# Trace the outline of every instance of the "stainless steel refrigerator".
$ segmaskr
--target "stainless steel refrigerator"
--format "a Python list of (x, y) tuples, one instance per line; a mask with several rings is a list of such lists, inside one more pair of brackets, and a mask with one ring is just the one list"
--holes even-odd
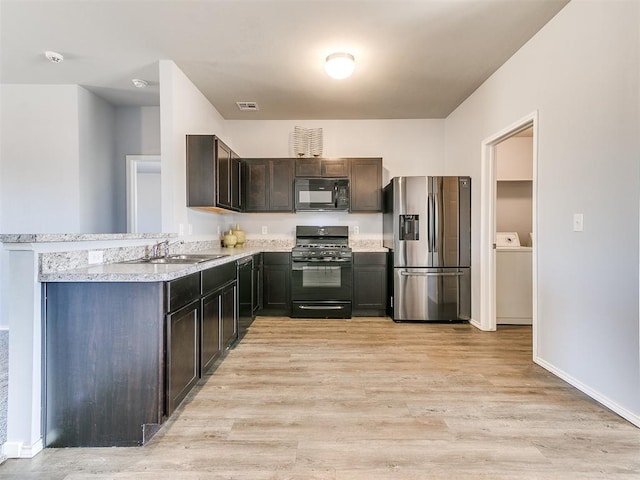
[(394, 321), (454, 321), (469, 320), (471, 313), (471, 250), (471, 177), (427, 176), (396, 177), (384, 188), (383, 245), (389, 249), (392, 260), (393, 279), (390, 309)]

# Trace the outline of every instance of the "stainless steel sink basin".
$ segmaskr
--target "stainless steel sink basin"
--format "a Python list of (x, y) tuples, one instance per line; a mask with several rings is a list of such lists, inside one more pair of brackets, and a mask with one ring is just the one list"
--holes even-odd
[(137, 264), (195, 264), (230, 256), (227, 254), (214, 254), (210, 255), (206, 254), (176, 254), (174, 255), (170, 255), (166, 257), (152, 258), (143, 258), (124, 262), (122, 263)]

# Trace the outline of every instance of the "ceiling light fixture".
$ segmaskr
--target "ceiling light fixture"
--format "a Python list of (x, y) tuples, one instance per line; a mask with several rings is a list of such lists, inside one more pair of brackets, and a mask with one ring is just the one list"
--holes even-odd
[(45, 54), (46, 58), (53, 63), (61, 63), (64, 59), (63, 55), (59, 53), (52, 51), (46, 51)]
[(139, 89), (145, 88), (148, 86), (148, 82), (142, 79), (133, 78), (132, 81), (133, 85), (137, 88), (141, 88)]
[(339, 52), (328, 55), (325, 62), (325, 70), (329, 76), (335, 79), (343, 79), (351, 76), (355, 68), (355, 59), (353, 55), (343, 52)]

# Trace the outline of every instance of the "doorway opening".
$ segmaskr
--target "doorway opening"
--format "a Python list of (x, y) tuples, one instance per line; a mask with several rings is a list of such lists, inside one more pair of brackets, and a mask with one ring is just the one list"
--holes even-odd
[[(531, 323), (533, 331), (533, 354), (537, 354), (536, 330), (537, 304), (537, 243), (536, 239), (537, 221), (537, 147), (538, 113), (534, 112), (481, 142), (482, 144), (481, 207), (480, 296), (480, 321), (474, 323), (478, 328), (488, 331), (496, 331), (498, 323), (496, 295), (497, 272), (496, 263), (498, 250), (497, 245), (499, 239), (501, 245), (515, 244), (514, 238), (517, 234), (519, 245), (529, 247), (530, 253), (521, 256), (530, 257), (531, 273), (530, 303)], [(530, 222), (528, 216), (519, 223), (513, 223), (509, 230), (504, 231), (505, 214), (498, 220), (498, 191), (503, 185), (498, 186), (499, 174), (504, 175), (498, 164), (501, 148), (508, 144), (503, 143), (508, 139), (529, 138), (532, 153), (530, 177), (515, 177), (523, 174), (513, 173), (514, 184), (504, 183), (508, 194), (522, 197), (526, 196), (523, 192), (530, 192), (529, 202)], [(521, 198), (505, 205), (507, 211), (518, 203), (527, 203)], [(516, 268), (508, 263), (517, 257), (506, 257), (507, 268)], [(512, 319), (506, 319), (504, 323), (514, 323)], [(514, 216), (507, 212), (506, 219)], [(525, 229), (529, 223), (530, 231)], [(518, 259), (521, 263), (527, 260)], [(527, 134), (531, 137), (521, 137)]]
[(127, 233), (158, 233), (162, 231), (161, 206), (161, 161), (159, 155), (126, 155), (127, 210)]

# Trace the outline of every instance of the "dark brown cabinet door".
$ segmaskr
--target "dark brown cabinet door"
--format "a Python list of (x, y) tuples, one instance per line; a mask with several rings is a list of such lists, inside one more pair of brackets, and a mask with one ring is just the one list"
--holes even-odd
[(355, 158), (351, 159), (350, 174), (350, 212), (382, 212), (382, 158)]
[(321, 177), (348, 177), (349, 173), (349, 161), (346, 159), (323, 159), (321, 163)]
[(386, 311), (387, 291), (387, 280), (386, 253), (378, 252), (354, 252), (353, 279), (353, 316), (384, 316)]
[(242, 203), (242, 173), (241, 169), (242, 167), (240, 159), (235, 152), (231, 151), (230, 189), (231, 193), (231, 209), (237, 211), (241, 211), (243, 206)]
[(231, 152), (230, 148), (226, 146), (223, 142), (216, 138), (216, 150), (217, 154), (216, 165), (217, 185), (218, 189), (217, 194), (217, 206), (230, 209), (232, 208), (232, 197), (231, 184), (230, 180), (232, 171)]
[(291, 274), (290, 257), (290, 253), (280, 252), (265, 252), (263, 255), (263, 308), (260, 314), (267, 315), (289, 315), (291, 311), (290, 288), (290, 278)]
[(187, 135), (186, 140), (187, 180), (187, 207), (214, 207), (216, 203), (215, 158), (215, 137), (212, 135)]
[(322, 172), (321, 167), (321, 159), (317, 158), (296, 158), (295, 161), (295, 177), (314, 177), (321, 176)]
[(222, 342), (222, 349), (225, 350), (229, 348), (237, 338), (238, 330), (238, 321), (237, 310), (238, 306), (237, 291), (237, 284), (234, 283), (224, 288), (221, 294), (221, 298)]
[(349, 173), (349, 162), (347, 158), (332, 159), (310, 158), (297, 158), (295, 161), (295, 177), (348, 177)]
[(202, 317), (201, 330), (201, 375), (205, 374), (213, 365), (215, 361), (221, 354), (221, 341), (220, 337), (221, 325), (221, 298), (219, 293), (215, 292), (202, 298), (201, 313)]
[(245, 207), (244, 211), (249, 212), (293, 212), (293, 185), (294, 163), (293, 159), (246, 159), (245, 164), (245, 184), (244, 189)]
[(245, 211), (250, 212), (255, 212), (268, 211), (269, 207), (269, 189), (268, 189), (270, 174), (269, 160), (251, 160), (246, 162), (245, 167)]
[(199, 379), (199, 364), (200, 360), (199, 339), (199, 320), (200, 312), (198, 300), (172, 314), (167, 315), (166, 398), (166, 414), (170, 415), (185, 397)]
[(270, 160), (269, 205), (269, 211), (289, 212), (293, 211), (293, 181), (294, 167), (293, 162), (289, 159), (274, 159)]

